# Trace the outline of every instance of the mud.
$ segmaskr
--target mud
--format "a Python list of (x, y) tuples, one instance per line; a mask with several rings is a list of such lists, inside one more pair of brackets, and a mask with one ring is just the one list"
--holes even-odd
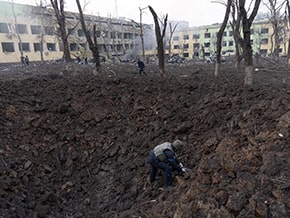
[[(171, 64), (166, 65), (167, 74), (164, 78), (159, 75), (156, 63), (148, 64), (145, 69), (148, 75), (139, 76), (137, 67), (131, 63), (102, 63), (102, 73), (94, 72), (92, 66), (72, 64), (65, 66), (59, 63), (36, 64), (26, 67), (5, 65), (0, 68), (0, 217), (105, 217), (163, 217), (185, 218), (192, 217), (290, 217), (290, 211), (290, 139), (290, 71), (282, 65), (274, 66), (267, 62), (254, 73), (254, 84), (251, 88), (243, 85), (243, 71), (235, 69), (231, 63), (222, 64), (222, 73), (218, 78), (213, 75), (215, 65), (199, 63)], [(176, 187), (171, 190), (163, 190), (163, 177), (152, 184), (147, 183), (149, 167), (145, 160), (148, 152), (156, 145), (165, 141), (172, 141), (178, 138), (186, 142), (186, 148), (178, 154), (181, 161), (193, 171), (182, 176), (174, 176)]]

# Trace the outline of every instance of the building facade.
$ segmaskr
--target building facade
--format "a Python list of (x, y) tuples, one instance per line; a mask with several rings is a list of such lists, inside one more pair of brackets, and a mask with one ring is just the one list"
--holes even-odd
[[(37, 61), (58, 60), (63, 58), (63, 49), (62, 42), (59, 36), (59, 32), (58, 27), (53, 10), (48, 8), (24, 5), (0, 1), (0, 63), (20, 62), (21, 56), (28, 56), (31, 61)], [(134, 22), (123, 19), (108, 18), (88, 15), (85, 15), (85, 19), (88, 29), (92, 31), (93, 24), (96, 24), (96, 32), (99, 51), (101, 56), (110, 57), (115, 56), (119, 57), (124, 56), (137, 56), (141, 49), (140, 40), (140, 27)], [(66, 23), (70, 50), (72, 58), (82, 58), (91, 56), (85, 35), (82, 29), (79, 20), (78, 13), (66, 12)], [(147, 38), (151, 40), (153, 32), (151, 25), (143, 25), (145, 42), (145, 48), (149, 50), (153, 48), (154, 44), (146, 41)]]
[[(190, 27), (174, 32), (172, 39), (172, 43), (171, 52), (174, 55), (178, 54), (179, 55), (186, 58), (200, 59), (209, 56), (214, 55), (216, 51), (217, 33), (220, 27), (220, 24), (214, 24), (212, 25), (203, 26), (197, 27)], [(253, 55), (257, 53), (266, 56), (270, 55), (274, 53), (275, 43), (273, 37), (273, 29), (271, 25), (268, 20), (257, 20), (252, 24), (251, 35), (251, 42), (253, 51)], [(223, 35), (222, 44), (222, 54), (226, 56), (235, 55), (235, 42), (233, 37), (233, 33), (232, 29), (230, 25), (228, 25), (225, 30)], [(283, 56), (287, 55), (288, 50), (289, 34), (289, 23), (281, 24), (279, 32), (279, 55)]]

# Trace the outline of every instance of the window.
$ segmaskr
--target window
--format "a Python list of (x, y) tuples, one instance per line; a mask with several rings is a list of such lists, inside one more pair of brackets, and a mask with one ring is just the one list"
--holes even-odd
[(68, 34), (72, 36), (76, 35), (75, 34), (75, 33), (74, 29), (70, 29), (69, 27), (68, 32)]
[(193, 34), (193, 39), (199, 39), (200, 37), (200, 35), (198, 34)]
[(10, 32), (7, 24), (5, 23), (0, 23), (0, 33), (9, 33)]
[[(96, 30), (96, 34), (95, 32), (97, 38), (100, 38), (101, 34), (102, 33), (98, 30)], [(93, 35), (93, 34), (92, 33), (92, 35)]]
[(174, 49), (179, 49), (180, 48), (179, 45), (174, 45)]
[(267, 54), (267, 49), (260, 49), (260, 53), (262, 56), (266, 56)]
[(189, 53), (183, 53), (183, 57), (189, 57)]
[(179, 37), (178, 36), (174, 36), (173, 39), (173, 41), (179, 41)]
[(233, 31), (229, 31), (229, 36), (233, 36)]
[(226, 37), (227, 36), (227, 32), (223, 32), (223, 36)]
[(262, 39), (261, 40), (261, 44), (268, 44), (268, 38), (264, 38)]
[(21, 44), (22, 46), (22, 51), (29, 52), (30, 52), (30, 48), (29, 43), (20, 43), (22, 44), (18, 43), (19, 51), (21, 51)]
[(17, 24), (16, 29), (19, 34), (27, 34), (28, 33), (27, 28), (28, 27), (24, 24)]
[(78, 51), (78, 48), (76, 43), (70, 43), (70, 51)]
[(188, 49), (189, 48), (189, 44), (183, 44), (183, 48), (186, 49)]
[(40, 34), (41, 30), (40, 32), (41, 29), (40, 26), (32, 25), (31, 26), (31, 33), (34, 34)]
[(223, 47), (227, 46), (227, 42), (226, 41), (222, 41), (222, 46), (225, 46)]
[(77, 32), (79, 37), (84, 37), (85, 35), (82, 29), (78, 29), (78, 31)]
[(198, 43), (194, 43), (193, 46), (194, 50), (196, 50), (200, 48), (200, 44)]
[(184, 35), (183, 38), (184, 40), (188, 40), (189, 39), (189, 35)]
[(209, 46), (210, 48), (210, 42), (206, 42), (208, 43), (204, 43), (204, 47), (208, 48)]
[(268, 28), (262, 28), (261, 30), (261, 34), (267, 34), (268, 32)]
[(49, 26), (45, 26), (44, 29), (46, 35), (54, 35), (54, 28)]
[(4, 53), (9, 52), (15, 52), (14, 45), (14, 43), (7, 42), (3, 42), (1, 43), (2, 45), (2, 50)]
[(229, 41), (229, 46), (233, 46), (234, 44), (234, 42), (233, 41)]
[(117, 34), (117, 38), (120, 39), (122, 39), (122, 33), (118, 32)]
[(33, 42), (34, 52), (38, 52), (42, 50), (41, 49), (40, 43), (34, 43)]
[(56, 51), (56, 44), (54, 43), (47, 43), (47, 49), (50, 51)]
[(205, 33), (204, 36), (204, 38), (210, 38), (211, 36), (211, 34), (209, 33)]

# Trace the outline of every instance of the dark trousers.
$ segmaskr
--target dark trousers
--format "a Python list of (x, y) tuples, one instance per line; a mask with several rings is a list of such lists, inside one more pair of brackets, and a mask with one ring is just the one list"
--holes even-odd
[(164, 162), (158, 160), (155, 156), (153, 152), (150, 152), (147, 159), (150, 165), (151, 165), (150, 174), (150, 182), (153, 182), (155, 179), (158, 169), (160, 169), (163, 171), (165, 182), (165, 186), (171, 186), (173, 185), (172, 180), (172, 176), (171, 171), (172, 171), (170, 166)]
[(139, 68), (139, 74), (140, 76), (143, 72), (146, 76), (147, 75), (144, 71), (144, 68)]

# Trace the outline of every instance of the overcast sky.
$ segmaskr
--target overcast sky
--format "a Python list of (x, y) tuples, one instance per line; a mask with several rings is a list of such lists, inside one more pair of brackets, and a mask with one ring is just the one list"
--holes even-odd
[[(107, 16), (116, 17), (125, 17), (136, 21), (140, 21), (140, 12), (139, 8), (144, 9), (142, 17), (143, 23), (152, 24), (154, 23), (152, 15), (146, 7), (149, 5), (153, 8), (159, 17), (161, 17), (168, 13), (168, 20), (181, 20), (188, 21), (190, 26), (196, 26), (207, 25), (215, 23), (221, 23), (223, 20), (226, 7), (217, 3), (212, 3), (213, 0), (80, 0), (80, 1), (83, 6), (84, 1), (89, 2), (85, 9), (85, 13), (107, 17)], [(75, 0), (65, 0), (66, 4), (66, 9), (70, 11), (77, 11), (76, 3)], [(25, 4), (30, 4), (35, 5), (42, 0), (14, 0), (14, 2)], [(43, 0), (41, 1), (49, 3), (51, 0)], [(12, 0), (5, 0), (10, 1)]]

